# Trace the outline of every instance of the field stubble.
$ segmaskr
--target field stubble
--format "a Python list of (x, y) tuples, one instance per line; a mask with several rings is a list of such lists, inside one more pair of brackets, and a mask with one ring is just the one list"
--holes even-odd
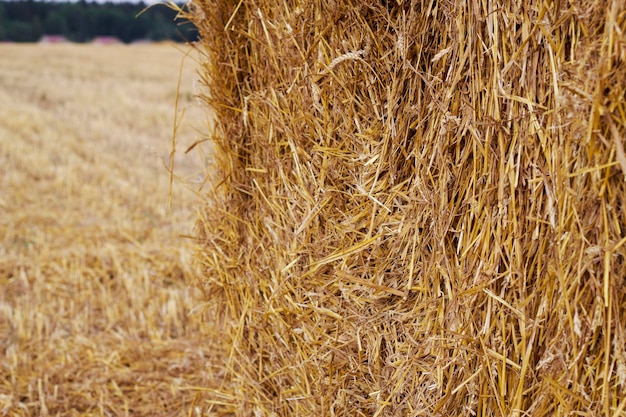
[[(185, 52), (171, 45), (95, 47), (71, 45), (55, 47), (2, 45), (0, 49), (0, 248), (0, 415), (184, 415), (202, 413), (201, 392), (192, 387), (205, 386), (217, 351), (206, 338), (209, 333), (192, 309), (199, 305), (197, 292), (188, 283), (193, 277), (191, 241), (180, 236), (191, 233), (197, 205), (195, 194), (178, 182), (173, 191), (172, 208), (168, 209), (168, 165), (180, 66)], [(194, 103), (194, 54), (185, 60), (180, 85), (178, 118), (187, 110), (177, 135), (176, 171), (188, 183), (202, 176), (202, 149), (196, 146), (192, 156), (183, 152), (197, 138), (196, 128), (206, 132), (206, 111)]]

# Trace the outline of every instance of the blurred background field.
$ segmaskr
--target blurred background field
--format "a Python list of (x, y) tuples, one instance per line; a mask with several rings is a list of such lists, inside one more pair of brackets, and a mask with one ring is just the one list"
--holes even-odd
[[(201, 305), (197, 291), (191, 286), (193, 242), (182, 236), (191, 234), (198, 204), (195, 195), (183, 183), (199, 183), (203, 155), (199, 146), (187, 155), (183, 151), (197, 139), (196, 129), (206, 132), (206, 111), (194, 102), (194, 53), (186, 58), (180, 80), (179, 105), (175, 111), (180, 64), (187, 50), (173, 44), (98, 46), (94, 45), (0, 45), (0, 415), (203, 415), (199, 387), (207, 385), (215, 350), (193, 309)], [(182, 181), (175, 181), (171, 210), (168, 206), (169, 177), (167, 169), (172, 131), (184, 112), (177, 138), (176, 172)]]

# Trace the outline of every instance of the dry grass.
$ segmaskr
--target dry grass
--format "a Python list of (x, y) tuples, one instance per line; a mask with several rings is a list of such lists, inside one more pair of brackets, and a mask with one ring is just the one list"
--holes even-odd
[[(189, 287), (191, 244), (179, 235), (191, 233), (197, 203), (195, 195), (176, 185), (171, 211), (167, 209), (169, 178), (160, 158), (168, 160), (179, 69), (183, 53), (172, 45), (99, 47), (70, 45), (65, 46), (1, 45), (0, 50), (0, 318), (0, 415), (49, 416), (59, 415), (138, 416), (195, 415), (203, 410), (192, 387), (207, 385), (207, 378), (214, 378), (210, 365), (217, 354), (206, 337), (208, 333), (191, 311), (199, 304), (197, 291)], [(192, 127), (204, 129), (205, 111), (192, 104), (194, 60), (187, 60), (181, 83), (180, 106), (189, 110), (179, 131), (180, 152), (197, 137)], [(198, 175), (198, 158), (178, 156), (179, 175)]]
[(623, 150), (626, 131), (626, 4), (620, 0), (529, 1), (340, 1), (194, 0), (196, 24), (200, 27), (207, 56), (204, 71), (217, 121), (218, 177), (201, 220), (205, 290), (220, 314), (231, 350), (219, 399), (223, 412), (244, 416), (571, 416), (626, 415), (626, 158)]

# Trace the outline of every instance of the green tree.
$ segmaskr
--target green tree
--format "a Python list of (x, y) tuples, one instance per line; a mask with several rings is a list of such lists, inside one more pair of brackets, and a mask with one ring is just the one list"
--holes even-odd
[(68, 26), (66, 21), (66, 17), (61, 10), (57, 11), (53, 11), (46, 16), (44, 20), (43, 27), (44, 32), (48, 34), (68, 34)]
[(86, 42), (97, 36), (115, 36), (126, 42), (141, 39), (163, 40), (168, 39), (180, 41), (179, 31), (187, 41), (197, 39), (197, 33), (191, 25), (179, 26), (181, 20), (176, 20), (176, 11), (161, 5), (153, 6), (144, 11), (146, 5), (142, 3), (98, 3), (93, 0), (88, 1), (80, 0), (75, 3), (62, 3), (54, 1), (14, 0), (8, 2), (0, 0), (0, 40), (6, 39), (24, 42), (37, 41), (43, 33), (63, 35), (76, 42)]
[(0, 2), (0, 41), (4, 41), (7, 40), (6, 26), (8, 25), (8, 21), (6, 17), (6, 13), (5, 9), (4, 4), (3, 2)]
[(9, 21), (6, 27), (7, 35), (7, 39), (12, 41), (19, 42), (33, 42), (38, 39), (33, 32), (33, 27), (29, 23), (22, 21)]

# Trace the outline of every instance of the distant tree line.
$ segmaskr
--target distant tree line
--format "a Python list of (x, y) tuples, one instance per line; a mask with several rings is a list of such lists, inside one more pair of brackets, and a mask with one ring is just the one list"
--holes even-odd
[(46, 2), (29, 0), (0, 1), (0, 41), (29, 42), (36, 42), (44, 35), (61, 35), (74, 42), (87, 42), (98, 36), (113, 36), (126, 43), (138, 40), (160, 41), (164, 40), (185, 41), (193, 41), (197, 39), (197, 32), (191, 24), (180, 19), (176, 20), (177, 12), (164, 5), (158, 4), (153, 6), (141, 13), (147, 6), (143, 3), (99, 3), (82, 0), (74, 3), (66, 2)]

